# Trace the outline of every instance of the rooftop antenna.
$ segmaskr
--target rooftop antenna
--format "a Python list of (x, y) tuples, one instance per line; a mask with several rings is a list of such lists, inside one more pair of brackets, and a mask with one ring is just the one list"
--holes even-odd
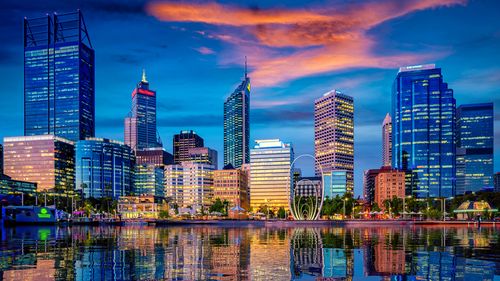
[(143, 69), (142, 76), (142, 80), (140, 80), (144, 83), (148, 83), (147, 79), (146, 78), (146, 73), (144, 67)]
[(245, 56), (245, 80), (247, 77), (247, 56)]

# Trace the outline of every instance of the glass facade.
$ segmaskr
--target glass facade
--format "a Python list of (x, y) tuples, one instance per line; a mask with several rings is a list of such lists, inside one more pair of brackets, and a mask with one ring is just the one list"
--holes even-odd
[(0, 143), (0, 175), (4, 174), (3, 173), (3, 168), (4, 164), (3, 157), (3, 147)]
[(204, 140), (198, 135), (194, 131), (190, 130), (191, 131), (182, 131), (178, 134), (174, 135), (173, 140), (173, 145), (174, 163), (179, 164), (186, 161), (190, 161), (189, 149), (196, 147), (204, 147)]
[(455, 176), (456, 172), (455, 161), (455, 100), (453, 96), (453, 92), (443, 80), (441, 69), (431, 65), (401, 67), (393, 85), (392, 96), (392, 119), (393, 123), (392, 134), (392, 167), (400, 170), (404, 170), (409, 177), (407, 182), (406, 195), (414, 195), (419, 198), (436, 197), (449, 197), (455, 194)]
[(195, 148), (190, 148), (188, 149), (188, 153), (190, 158), (189, 162), (199, 163), (203, 163), (208, 164), (214, 166), (214, 169), (218, 169), (218, 154), (216, 150), (206, 147), (193, 147)]
[(249, 151), (250, 131), (249, 112), (250, 114), (250, 78), (246, 74), (244, 80), (226, 100), (224, 104), (224, 166), (230, 164), (236, 168), (240, 168), (242, 164), (249, 163), (250, 157)]
[(94, 51), (90, 42), (82, 15), (80, 11), (70, 14), (56, 15), (33, 19), (24, 19), (24, 26), (24, 132), (25, 136), (52, 134), (73, 141), (95, 136), (95, 84)]
[(292, 175), (290, 167), (294, 157), (293, 149), (290, 143), (285, 143), (277, 139), (270, 139), (268, 140), (255, 140), (256, 144), (254, 148), (250, 150), (250, 186), (249, 190), (250, 198), (250, 206), (255, 213), (262, 207), (266, 206), (271, 209), (277, 210), (282, 207), (289, 211), (289, 202), (291, 198), (291, 191)]
[(494, 145), (494, 108), (493, 103), (484, 103), (480, 104), (468, 104), (459, 106), (457, 110), (457, 177), (456, 194), (463, 194), (467, 192), (476, 192), (485, 188), (491, 188), (493, 185), (493, 177), (494, 169), (493, 165)]
[(75, 189), (80, 191), (84, 198), (102, 198), (104, 197), (116, 199), (121, 196), (126, 196), (131, 194), (134, 182), (134, 175), (135, 157), (131, 148), (120, 142), (106, 139), (91, 138), (76, 142), (76, 184)]
[(135, 174), (135, 178), (134, 185), (133, 194), (139, 196), (147, 196), (145, 195), (153, 196), (159, 198), (165, 198), (165, 192), (163, 183), (164, 179), (164, 173), (163, 168), (157, 166), (153, 164), (143, 164), (141, 165), (136, 165)]
[(21, 193), (35, 195), (37, 187), (36, 183), (22, 181), (14, 180), (13, 179), (9, 177), (4, 175), (0, 175), (0, 196), (3, 195), (17, 194)]
[(332, 170), (334, 171), (324, 173), (324, 181), (325, 197), (334, 198), (337, 196), (342, 197), (348, 191), (349, 172), (344, 170)]
[(74, 191), (74, 173), (75, 165), (74, 161), (75, 157), (74, 145), (71, 141), (51, 135), (43, 135), (41, 136), (13, 137), (8, 137), (4, 138), (4, 144), (5, 174), (16, 180), (37, 183), (37, 192), (42, 192), (46, 191), (61, 194), (72, 194)]
[(320, 164), (324, 174), (329, 173), (335, 170), (342, 170), (347, 172), (347, 186), (344, 192), (353, 193), (354, 183), (354, 109), (353, 98), (335, 90), (323, 94), (325, 95), (315, 101), (314, 121), (315, 129), (315, 156), (317, 160), (316, 167), (316, 175), (321, 175), (318, 163)]
[(145, 71), (143, 75), (142, 79), (132, 93), (132, 106), (131, 115), (125, 119), (125, 143), (135, 150), (138, 150), (146, 148), (150, 148), (161, 147), (162, 145), (157, 138), (157, 130), (156, 99), (156, 92), (149, 89), (149, 83), (146, 79)]

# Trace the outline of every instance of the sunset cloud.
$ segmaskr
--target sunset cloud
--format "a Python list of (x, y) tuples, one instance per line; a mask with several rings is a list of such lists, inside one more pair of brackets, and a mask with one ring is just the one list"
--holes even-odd
[[(384, 22), (421, 10), (465, 4), (466, 0), (429, 0), (415, 1), (411, 0), (399, 1), (375, 1), (364, 3), (355, 3), (298, 9), (258, 9), (210, 3), (151, 2), (146, 8), (149, 13), (162, 21), (203, 23), (220, 27), (218, 31), (198, 33), (209, 38), (221, 40), (234, 46), (233, 56), (237, 53), (248, 55), (254, 86), (275, 86), (294, 79), (351, 68), (396, 68), (402, 65), (427, 62), (448, 54), (447, 50), (430, 50), (424, 54), (396, 53), (388, 55), (379, 55), (374, 50), (377, 44), (376, 38), (367, 35), (367, 31)], [(288, 48), (287, 52), (276, 52), (284, 48)]]
[(202, 46), (204, 47), (195, 48), (195, 50), (204, 55), (208, 55), (216, 53), (215, 52), (215, 51), (207, 47), (206, 47)]

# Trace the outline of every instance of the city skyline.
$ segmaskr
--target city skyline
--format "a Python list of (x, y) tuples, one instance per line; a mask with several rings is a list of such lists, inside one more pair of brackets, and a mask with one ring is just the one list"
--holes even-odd
[[(498, 45), (498, 33), (486, 38), (476, 35), (467, 37), (467, 29), (464, 36), (466, 42), (449, 54), (443, 56), (396, 60), (401, 65), (348, 65), (344, 68), (327, 67), (324, 71), (313, 73), (287, 74), (285, 79), (272, 86), (259, 72), (268, 63), (247, 50), (231, 51), (234, 61), (224, 61), (222, 57), (227, 56), (226, 41), (209, 40), (197, 32), (214, 32), (214, 26), (224, 29), (239, 28), (224, 23), (208, 24), (209, 15), (201, 19), (192, 18), (192, 23), (177, 23), (181, 20), (168, 18), (163, 22), (146, 15), (150, 13), (159, 18), (166, 19), (152, 11), (151, 5), (133, 11), (131, 4), (115, 4), (122, 8), (113, 13), (108, 6), (100, 6), (96, 3), (87, 4), (72, 2), (66, 7), (60, 7), (49, 1), (48, 6), (39, 9), (35, 7), (21, 16), (8, 22), (12, 26), (18, 25), (24, 16), (43, 16), (54, 5), (53, 11), (69, 12), (81, 6), (96, 54), (96, 137), (123, 140), (123, 120), (130, 106), (130, 91), (142, 68), (146, 68), (161, 98), (158, 102), (159, 131), (166, 148), (170, 152), (172, 136), (182, 130), (196, 130), (206, 141), (206, 146), (215, 148), (222, 155), (223, 119), (221, 115), (223, 100), (241, 78), (243, 72), (241, 62), (244, 55), (249, 55), (250, 73), (253, 82), (251, 111), (252, 125), (251, 140), (265, 138), (279, 138), (293, 143), (296, 155), (313, 152), (313, 101), (325, 92), (336, 88), (354, 97), (356, 106), (355, 115), (356, 176), (355, 195), (361, 195), (362, 170), (373, 167), (371, 163), (380, 161), (381, 147), (380, 123), (386, 112), (390, 112), (390, 88), (398, 67), (408, 64), (434, 62), (441, 68), (448, 84), (454, 89), (457, 106), (467, 103), (494, 102), (498, 109), (499, 102), (494, 90), (499, 85), (498, 68), (492, 68), (496, 58), (493, 52), (490, 64), (468, 53), (464, 45), (481, 46), (485, 52)], [(17, 30), (9, 36), (16, 39), (0, 49), (4, 63), (0, 67), (0, 72), (16, 94), (0, 94), (0, 103), (4, 124), (0, 130), (0, 137), (22, 136), (22, 41), (22, 35)], [(167, 44), (163, 49), (156, 45), (154, 50), (145, 49), (148, 59), (133, 62), (135, 53), (129, 57), (126, 52), (134, 48), (133, 44), (110, 44), (103, 37), (104, 30), (110, 32), (116, 25), (125, 24), (120, 17), (127, 13), (133, 14), (132, 23), (139, 23), (136, 18), (146, 16), (147, 21), (132, 28), (147, 24), (157, 31), (166, 29), (193, 48), (189, 54), (168, 45), (168, 38), (159, 40)], [(429, 6), (418, 9), (409, 4), (405, 5), (403, 14), (389, 10), (389, 14), (367, 29), (378, 35), (389, 35), (406, 21), (413, 22), (425, 15), (432, 19), (443, 14), (448, 17), (444, 22), (443, 30), (449, 30), (452, 14), (468, 9), (480, 10), (488, 4), (448, 2), (446, 7), (430, 2)], [(183, 65), (177, 74), (174, 69), (182, 64), (178, 61), (168, 66), (164, 77), (160, 76), (162, 71), (155, 59), (166, 60), (179, 54), (190, 63), (200, 66), (199, 71)], [(214, 8), (228, 9), (228, 13), (252, 10), (241, 5), (214, 4)], [(106, 64), (105, 54), (111, 49), (126, 56)], [(105, 23), (95, 17), (105, 11), (110, 13), (111, 23)], [(243, 25), (252, 27), (260, 19), (249, 17)], [(495, 121), (496, 145), (498, 146), (499, 121)], [(420, 54), (409, 45), (404, 54)], [(199, 97), (207, 97), (202, 101), (209, 106), (197, 107)], [(288, 47), (265, 41), (273, 49)], [(486, 79), (485, 85), (477, 85), (477, 79)], [(268, 13), (270, 7), (262, 6), (262, 14)], [(199, 34), (200, 38), (191, 42), (193, 34)], [(16, 5), (7, 1), (6, 10)], [(200, 78), (199, 86), (189, 83)], [(290, 10), (305, 12), (291, 5)], [(386, 19), (397, 19), (395, 24), (391, 21), (387, 23)], [(149, 51), (158, 53), (152, 59)], [(455, 69), (457, 65), (463, 66), (462, 71)], [(288, 51), (280, 50), (281, 57)], [(314, 4), (312, 10), (317, 10), (318, 4)], [(107, 44), (120, 47), (102, 47)], [(119, 69), (128, 64), (126, 71)], [(321, 16), (325, 13), (320, 13), (309, 16)], [(275, 7), (273, 11), (286, 9)], [(318, 41), (317, 45), (329, 45)], [(205, 42), (216, 46), (204, 46)], [(209, 82), (217, 78), (217, 84)], [(496, 166), (499, 160), (497, 148)], [(204, 5), (192, 4), (195, 8)], [(441, 49), (438, 44), (432, 48)], [(306, 169), (306, 175), (313, 172)], [(101, 32), (99, 25), (105, 26)], [(110, 71), (117, 76), (109, 76)], [(475, 22), (483, 21), (476, 17)], [(196, 92), (204, 92), (202, 96)]]

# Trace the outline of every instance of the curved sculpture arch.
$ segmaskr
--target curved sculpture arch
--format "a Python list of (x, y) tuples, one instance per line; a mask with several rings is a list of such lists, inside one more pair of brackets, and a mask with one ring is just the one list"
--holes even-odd
[[(289, 173), (292, 174), (292, 169), (294, 165), (297, 160), (303, 157), (309, 157), (313, 159), (318, 166), (321, 174), (321, 186), (319, 191), (316, 187), (314, 196), (306, 198), (301, 196), (295, 197), (295, 184), (290, 188), (291, 192), (289, 203), (289, 207), (293, 217), (296, 220), (317, 220), (320, 215), (322, 209), (324, 198), (324, 180), (323, 171), (321, 165), (313, 155), (307, 154), (302, 154), (293, 160), (290, 166)], [(317, 195), (321, 194), (321, 196)]]

